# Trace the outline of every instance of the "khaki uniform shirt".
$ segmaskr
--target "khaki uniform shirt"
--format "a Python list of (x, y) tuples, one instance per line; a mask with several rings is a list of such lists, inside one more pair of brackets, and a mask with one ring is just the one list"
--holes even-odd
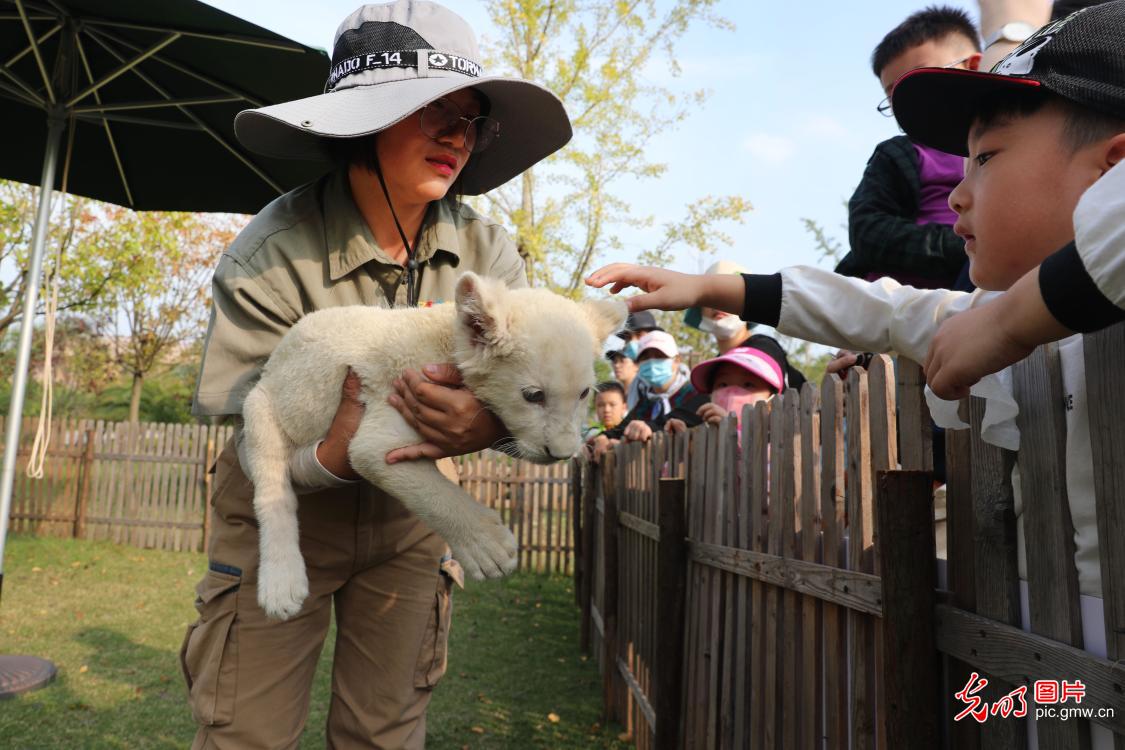
[[(213, 278), (213, 304), (192, 411), (197, 416), (238, 415), (244, 399), (257, 380), (262, 367), (286, 331), (304, 315), (328, 307), (348, 305), (406, 306), (405, 269), (380, 249), (352, 197), (346, 171), (339, 170), (270, 202), (241, 232), (221, 258)], [(522, 258), (503, 226), (450, 199), (431, 203), (414, 255), (419, 263), (419, 304), (452, 300), (456, 277), (465, 270), (505, 281), (512, 288), (527, 286)]]

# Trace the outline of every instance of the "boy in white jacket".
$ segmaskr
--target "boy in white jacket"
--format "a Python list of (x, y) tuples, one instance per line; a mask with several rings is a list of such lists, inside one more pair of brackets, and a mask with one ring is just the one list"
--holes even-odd
[[(893, 91), (893, 109), (901, 127), (913, 140), (967, 157), (965, 179), (950, 195), (950, 205), (959, 216), (955, 229), (965, 240), (976, 293), (914, 289), (885, 278), (871, 283), (808, 267), (790, 267), (774, 275), (695, 276), (616, 263), (593, 273), (586, 283), (617, 293), (632, 285), (646, 292), (629, 300), (630, 309), (679, 309), (700, 305), (738, 313), (747, 321), (769, 325), (787, 335), (859, 351), (894, 352), (923, 364), (941, 324), (958, 313), (981, 315), (997, 298), (1058, 250), (1075, 247), (1082, 258), (1119, 258), (1124, 249), (1103, 246), (1119, 242), (1121, 168), (1113, 168), (1125, 159), (1125, 64), (1119, 41), (1125, 38), (1125, 0), (1117, 0), (1080, 11), (1043, 28), (997, 65), (992, 74), (946, 69), (923, 69), (904, 74)], [(1067, 413), (1067, 491), (1075, 533), (1075, 560), (1081, 593), (1095, 605), (1084, 608), (1083, 626), (1086, 649), (1104, 656), (1100, 570), (1081, 336), (1060, 343), (1063, 384), (1071, 408)], [(988, 399), (983, 439), (1009, 449), (1018, 449), (1014, 401), (1005, 374), (984, 377), (971, 391)], [(947, 352), (978, 346), (976, 336), (1002, 336), (1019, 329), (1018, 322), (992, 314), (995, 331), (974, 330), (939, 339)], [(938, 424), (961, 427), (953, 404), (932, 400), (931, 409)], [(1043, 299), (1052, 299), (1052, 264), (1037, 273)], [(1018, 344), (1025, 356), (1036, 344), (1034, 340)], [(1026, 570), (1020, 533), (1020, 571)]]

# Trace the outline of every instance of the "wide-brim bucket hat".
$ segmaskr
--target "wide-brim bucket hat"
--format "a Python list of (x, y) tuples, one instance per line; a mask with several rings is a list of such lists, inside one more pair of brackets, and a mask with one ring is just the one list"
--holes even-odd
[(519, 78), (483, 75), (476, 39), (471, 27), (461, 17), (437, 3), (420, 0), (399, 0), (391, 3), (364, 5), (347, 17), (336, 30), (329, 78), (323, 94), (240, 112), (235, 119), (235, 134), (245, 147), (264, 156), (331, 162), (327, 139), (353, 138), (373, 134), (392, 126), (437, 99), (464, 88), (473, 88), (489, 99), (489, 115), (500, 123), (499, 137), (487, 150), (472, 154), (460, 176), (460, 193), (476, 196), (503, 184), (567, 144), (573, 133), (563, 103), (546, 88)]

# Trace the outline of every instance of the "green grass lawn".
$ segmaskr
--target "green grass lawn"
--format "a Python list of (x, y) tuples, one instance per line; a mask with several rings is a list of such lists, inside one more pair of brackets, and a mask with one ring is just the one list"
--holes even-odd
[[(25, 653), (52, 659), (60, 670), (56, 682), (41, 690), (0, 703), (0, 743), (5, 748), (185, 748), (195, 733), (178, 664), (178, 648), (187, 625), (194, 619), (194, 586), (206, 566), (203, 555), (145, 550), (108, 544), (16, 536), (9, 540), (0, 615), (0, 653)], [(620, 728), (599, 726), (600, 680), (592, 661), (583, 661), (577, 650), (577, 620), (571, 580), (560, 576), (517, 574), (500, 582), (471, 583), (465, 591), (456, 591), (448, 673), (435, 691), (428, 716), (429, 748), (625, 748), (616, 738)], [(320, 660), (303, 748), (323, 747), (334, 628)]]

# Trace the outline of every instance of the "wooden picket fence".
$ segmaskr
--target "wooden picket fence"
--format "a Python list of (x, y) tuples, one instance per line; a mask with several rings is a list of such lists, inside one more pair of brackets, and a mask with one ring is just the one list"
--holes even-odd
[[(208, 471), (233, 432), (230, 426), (142, 423), (131, 428), (129, 424), (90, 420), (59, 419), (52, 424), (52, 437), (42, 478), (32, 479), (24, 473), (37, 423), (28, 417), (23, 424), (10, 524), (11, 532), (110, 541), (144, 548), (203, 551), (210, 526), (208, 499), (213, 475)], [(520, 543), (520, 569), (569, 573), (573, 570), (574, 523), (570, 511), (570, 472), (568, 464), (538, 465), (489, 451), (458, 458), (462, 484), (477, 500), (499, 511)]]
[(97, 420), (60, 419), (53, 422), (43, 478), (30, 478), (24, 473), (38, 421), (27, 417), (22, 426), (10, 525), (11, 532), (109, 541), (138, 547), (171, 550), (202, 550), (210, 519), (207, 504), (211, 476), (207, 471), (231, 433), (231, 427), (190, 424), (126, 423)]
[[(867, 371), (852, 370), (846, 383), (832, 377), (746, 410), (739, 437), (732, 420), (673, 438), (658, 435), (648, 445), (621, 445), (602, 464), (577, 471), (575, 513), (583, 520), (577, 542), (576, 598), (582, 609), (580, 646), (598, 658), (606, 717), (623, 723), (638, 748), (886, 748), (1021, 749), (1028, 746), (1029, 723), (1041, 749), (1125, 748), (1125, 452), (1125, 371), (1125, 325), (1085, 338), (1104, 607), (1105, 657), (1084, 650), (1073, 536), (1065, 485), (1065, 408), (1056, 346), (1044, 347), (1014, 370), (1021, 436), (1018, 466), (1022, 488), (1030, 633), (1021, 627), (1012, 469), (1016, 456), (980, 440), (983, 403), (976, 398), (961, 405), (973, 429), (947, 432), (948, 586), (937, 589), (929, 422), (918, 365), (878, 356)], [(1031, 688), (1036, 680), (1082, 681), (1089, 718), (953, 720), (969, 704), (955, 698), (974, 671), (990, 681), (980, 696), (988, 707), (1023, 686), (1031, 718), (1036, 711)]]

